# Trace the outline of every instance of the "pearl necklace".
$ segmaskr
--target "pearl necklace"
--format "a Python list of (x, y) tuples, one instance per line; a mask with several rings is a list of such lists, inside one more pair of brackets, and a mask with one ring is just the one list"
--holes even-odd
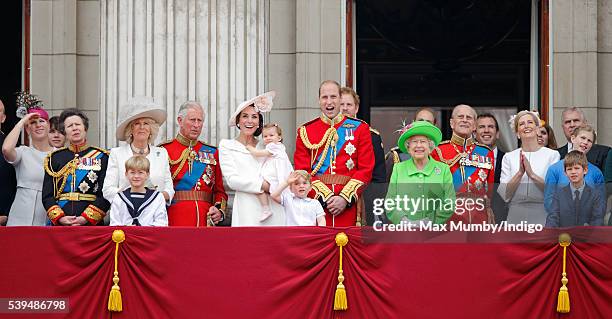
[(130, 146), (134, 154), (139, 155), (143, 155), (148, 154), (150, 150), (149, 151), (149, 146), (147, 145), (148, 146), (144, 149), (137, 148), (130, 144)]

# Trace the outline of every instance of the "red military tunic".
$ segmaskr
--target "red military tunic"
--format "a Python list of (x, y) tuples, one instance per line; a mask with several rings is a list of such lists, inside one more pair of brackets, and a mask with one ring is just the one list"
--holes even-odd
[(357, 216), (357, 200), (371, 179), (373, 169), (375, 164), (370, 132), (368, 124), (361, 120), (344, 116), (340, 114), (331, 120), (322, 114), (319, 118), (313, 119), (298, 128), (294, 158), (294, 165), (296, 170), (306, 170), (313, 176), (310, 196), (325, 202), (332, 196), (337, 195), (342, 197), (349, 203), (345, 211), (334, 217), (326, 210), (326, 221), (328, 226), (348, 226), (361, 225), (361, 216)]
[(453, 133), (451, 140), (441, 142), (431, 155), (435, 160), (446, 163), (450, 168), (452, 175), (457, 198), (457, 206), (455, 212), (448, 221), (462, 221), (465, 223), (494, 223), (494, 217), (490, 205), (490, 201), (494, 187), (494, 154), (492, 150), (485, 145), (478, 143), (472, 138), (465, 139)]
[(175, 192), (172, 203), (168, 210), (168, 216), (169, 226), (211, 226), (211, 221), (207, 220), (207, 214), (211, 206), (215, 206), (225, 215), (226, 204), (228, 197), (224, 189), (217, 148), (198, 141), (190, 140), (178, 133), (177, 138), (159, 145), (166, 149), (169, 155), (169, 161)]

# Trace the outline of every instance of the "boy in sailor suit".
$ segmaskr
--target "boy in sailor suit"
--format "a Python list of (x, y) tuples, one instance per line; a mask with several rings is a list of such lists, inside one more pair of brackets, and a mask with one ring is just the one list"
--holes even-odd
[(150, 169), (150, 162), (145, 156), (133, 156), (125, 162), (125, 174), (131, 186), (114, 197), (111, 207), (110, 218), (110, 226), (168, 226), (168, 218), (164, 198), (159, 191), (146, 188), (145, 184), (149, 177)]

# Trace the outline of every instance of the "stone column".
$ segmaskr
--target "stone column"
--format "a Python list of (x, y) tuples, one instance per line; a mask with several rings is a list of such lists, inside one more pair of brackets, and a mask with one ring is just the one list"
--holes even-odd
[(270, 42), (268, 88), (280, 91), (275, 107), (275, 111), (271, 113), (270, 120), (280, 123), (285, 133), (285, 144), (288, 150), (288, 154), (293, 155), (296, 127), (305, 122), (319, 115), (318, 94), (318, 86), (322, 80), (330, 79), (340, 81), (342, 68), (341, 63), (341, 5), (343, 0), (270, 0)]
[(89, 141), (93, 144), (98, 144), (99, 140), (98, 110), (99, 102), (98, 88), (99, 84), (99, 1), (65, 0), (48, 1), (32, 0), (31, 23), (32, 58), (31, 73), (31, 92), (40, 96), (44, 101), (51, 115), (58, 115), (63, 109), (77, 107), (85, 112), (90, 118)]
[(598, 62), (598, 13), (597, 0), (551, 0), (552, 16), (553, 54), (553, 96), (554, 128), (559, 145), (563, 146), (566, 142), (561, 125), (561, 113), (564, 108), (570, 106), (580, 107), (593, 125), (597, 127), (598, 117), (598, 71), (599, 67)]
[(160, 130), (159, 140), (173, 137), (177, 131), (175, 120), (179, 105), (188, 100), (199, 100), (205, 108), (206, 117), (201, 139), (211, 144), (217, 144), (220, 139), (235, 136), (236, 131), (228, 127), (228, 119), (237, 105), (246, 99), (264, 91), (266, 22), (265, 17), (265, 0), (100, 0), (101, 20), (101, 51), (100, 112), (106, 115), (100, 118), (102, 130), (101, 142), (108, 147), (117, 145), (115, 131), (120, 108), (131, 96), (153, 96), (168, 112), (168, 121)]
[(598, 144), (612, 145), (612, 129), (609, 128), (612, 121), (612, 0), (599, 0), (597, 14), (598, 27), (597, 40), (597, 50), (598, 72), (597, 71), (598, 97), (597, 122), (599, 128), (598, 133)]

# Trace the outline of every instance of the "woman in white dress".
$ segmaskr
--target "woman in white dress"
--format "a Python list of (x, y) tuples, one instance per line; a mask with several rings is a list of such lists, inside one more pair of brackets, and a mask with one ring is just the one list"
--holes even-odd
[(166, 111), (162, 109), (149, 98), (133, 98), (121, 109), (125, 112), (120, 118), (116, 133), (118, 140), (128, 142), (111, 150), (106, 175), (103, 187), (103, 195), (111, 204), (116, 195), (130, 186), (125, 174), (125, 162), (134, 155), (146, 156), (150, 163), (150, 176), (146, 187), (160, 191), (167, 203), (171, 201), (174, 194), (173, 182), (171, 176), (167, 151), (163, 148), (152, 145), (159, 130), (160, 125), (166, 121)]
[(519, 224), (524, 221), (531, 224), (545, 224), (547, 214), (544, 208), (544, 179), (549, 166), (559, 161), (560, 157), (558, 152), (538, 144), (537, 135), (540, 122), (537, 112), (521, 111), (510, 121), (521, 142), (521, 147), (504, 155), (502, 162), (502, 168), (498, 192), (505, 201), (509, 203), (509, 209), (507, 221), (510, 224)]
[(220, 163), (224, 181), (235, 193), (232, 211), (232, 226), (285, 226), (285, 212), (283, 207), (274, 201), (269, 200), (272, 216), (261, 222), (262, 208), (256, 194), (270, 193), (270, 183), (264, 180), (262, 176), (262, 166), (264, 161), (253, 156), (247, 149), (247, 145), (263, 149), (262, 145), (256, 137), (261, 134), (263, 127), (263, 117), (261, 113), (269, 111), (272, 106), (271, 93), (265, 93), (240, 104), (230, 119), (230, 127), (236, 126), (240, 131), (238, 136), (234, 139), (225, 139), (220, 141), (219, 148)]
[[(44, 175), (43, 162), (48, 153), (55, 149), (49, 144), (48, 134), (49, 130), (49, 117), (46, 111), (41, 108), (35, 108), (29, 110), (27, 115), (19, 121), (7, 136), (2, 146), (2, 152), (7, 162), (12, 164), (15, 168), (17, 180), (17, 189), (15, 198), (8, 217), (7, 226), (45, 226), (47, 219), (47, 215), (42, 203), (42, 190)], [(16, 146), (21, 131), (24, 126), (30, 138), (30, 146)]]

